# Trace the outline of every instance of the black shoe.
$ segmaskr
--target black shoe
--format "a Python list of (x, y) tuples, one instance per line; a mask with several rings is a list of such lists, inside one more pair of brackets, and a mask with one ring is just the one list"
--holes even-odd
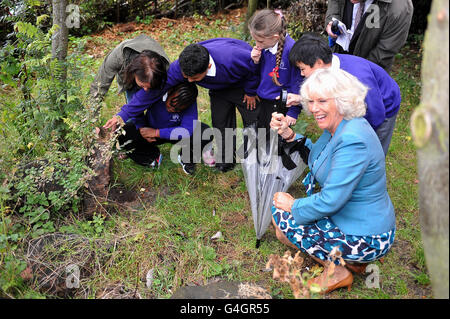
[(216, 163), (215, 166), (216, 169), (224, 173), (230, 171), (234, 169), (235, 165), (234, 163)]
[(181, 165), (183, 169), (184, 172), (189, 175), (193, 175), (195, 173), (196, 165), (195, 163), (184, 163), (181, 158), (181, 155), (178, 155), (178, 161)]

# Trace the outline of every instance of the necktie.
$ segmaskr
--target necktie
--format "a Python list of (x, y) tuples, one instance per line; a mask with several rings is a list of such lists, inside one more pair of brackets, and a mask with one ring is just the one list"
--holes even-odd
[(361, 1), (358, 8), (355, 19), (355, 23), (354, 30), (356, 30), (361, 19), (364, 13), (365, 3), (365, 1)]

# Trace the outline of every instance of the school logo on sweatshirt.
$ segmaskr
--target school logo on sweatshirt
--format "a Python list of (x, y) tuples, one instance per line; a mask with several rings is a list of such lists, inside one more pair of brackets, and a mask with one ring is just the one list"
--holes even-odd
[(176, 123), (180, 123), (181, 121), (181, 117), (178, 113), (174, 113), (172, 114), (171, 115), (169, 121), (172, 122)]

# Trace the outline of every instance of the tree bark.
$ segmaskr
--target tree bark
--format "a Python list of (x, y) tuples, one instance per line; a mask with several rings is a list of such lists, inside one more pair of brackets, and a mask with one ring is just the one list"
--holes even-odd
[(252, 15), (253, 15), (257, 8), (258, 2), (258, 0), (248, 0), (248, 7), (247, 11), (245, 25), (244, 23), (244, 28), (243, 32), (246, 38), (248, 38), (249, 34), (248, 25), (248, 23)]
[(66, 24), (66, 14), (67, 0), (52, 0), (53, 12), (53, 25), (58, 25), (59, 27), (53, 36), (52, 41), (52, 56), (60, 61), (64, 61), (67, 55), (68, 31)]
[(421, 104), (414, 112), (411, 119), (411, 128), (417, 149), (419, 182), (419, 206), (421, 231), (426, 261), (435, 298), (449, 298), (449, 142), (449, 40), (449, 0), (434, 0), (424, 41), (424, 51), (422, 65), (422, 91)]
[[(53, 12), (53, 26), (57, 25), (58, 28), (53, 35), (52, 40), (52, 57), (58, 60), (58, 68), (56, 69), (55, 76), (61, 83), (65, 83), (67, 76), (67, 68), (65, 62), (67, 56), (68, 46), (68, 29), (66, 23), (66, 14), (67, 0), (52, 0)], [(66, 92), (63, 93), (66, 95)]]

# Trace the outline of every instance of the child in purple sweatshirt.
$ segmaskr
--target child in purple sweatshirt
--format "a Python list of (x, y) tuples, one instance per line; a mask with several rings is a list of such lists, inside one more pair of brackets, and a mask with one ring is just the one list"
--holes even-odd
[[(182, 83), (171, 88), (164, 97), (154, 103), (148, 108), (146, 113), (136, 117), (129, 118), (124, 126), (125, 134), (118, 137), (119, 143), (123, 149), (128, 151), (128, 156), (137, 163), (144, 166), (148, 166), (158, 168), (161, 162), (162, 157), (157, 145), (168, 143), (174, 144), (181, 140), (185, 141), (189, 140), (189, 150), (188, 154), (182, 154), (186, 146), (182, 147), (180, 155), (178, 159), (185, 173), (191, 175), (195, 172), (195, 163), (201, 160), (192, 152), (196, 147), (196, 143), (200, 144), (200, 152), (208, 144), (212, 142), (212, 134), (209, 135), (209, 139), (202, 139), (209, 134), (203, 134), (210, 126), (197, 121), (198, 117), (196, 99), (198, 92), (195, 84), (189, 83)], [(193, 130), (200, 130), (200, 134), (195, 134)], [(199, 136), (200, 140), (193, 138)]]
[[(289, 62), (289, 53), (295, 42), (286, 32), (286, 21), (280, 10), (273, 10), (265, 9), (256, 12), (251, 18), (248, 25), (250, 33), (256, 44), (251, 53), (252, 61), (256, 66), (260, 73), (261, 80), (257, 90), (257, 94), (260, 99), (259, 107), (259, 127), (269, 129), (274, 107), (277, 103), (277, 99), (281, 94), (281, 90), (284, 89), (289, 93), (298, 93), (302, 79), (299, 70)], [(301, 110), (301, 106), (297, 105), (289, 108), (286, 116), (289, 125), (294, 125)]]
[[(388, 151), (395, 125), (397, 115), (400, 108), (401, 100), (401, 94), (399, 86), (391, 76), (382, 68), (376, 64), (363, 58), (351, 55), (343, 54), (333, 54), (326, 40), (316, 34), (304, 34), (295, 44), (290, 53), (290, 59), (292, 64), (296, 64), (305, 78), (308, 78), (315, 70), (323, 68), (336, 68), (341, 69), (351, 74), (369, 88), (365, 101), (367, 106), (367, 111), (365, 117), (378, 136), (386, 156)], [(287, 104), (298, 102), (300, 96), (292, 94), (288, 98)]]
[[(220, 171), (225, 172), (234, 168), (236, 143), (235, 135), (227, 140), (225, 132), (227, 128), (236, 129), (236, 118), (235, 111), (237, 106), (243, 120), (243, 125), (247, 126), (257, 121), (258, 113), (256, 106), (256, 91), (259, 84), (259, 74), (251, 60), (250, 54), (252, 49), (246, 42), (240, 40), (228, 38), (216, 38), (187, 46), (181, 53), (178, 59), (171, 64), (168, 71), (166, 85), (164, 90), (141, 90), (137, 92), (129, 103), (124, 105), (117, 115), (125, 122), (130, 118), (138, 115), (163, 95), (163, 91), (177, 84), (184, 82), (193, 82), (209, 90), (211, 105), (212, 126), (220, 132), (220, 140), (217, 144), (221, 146), (216, 155), (216, 168)], [(106, 127), (113, 127), (118, 122), (117, 118), (113, 122), (108, 121)], [(231, 151), (225, 154), (226, 149)], [(218, 134), (214, 138), (219, 139)]]

